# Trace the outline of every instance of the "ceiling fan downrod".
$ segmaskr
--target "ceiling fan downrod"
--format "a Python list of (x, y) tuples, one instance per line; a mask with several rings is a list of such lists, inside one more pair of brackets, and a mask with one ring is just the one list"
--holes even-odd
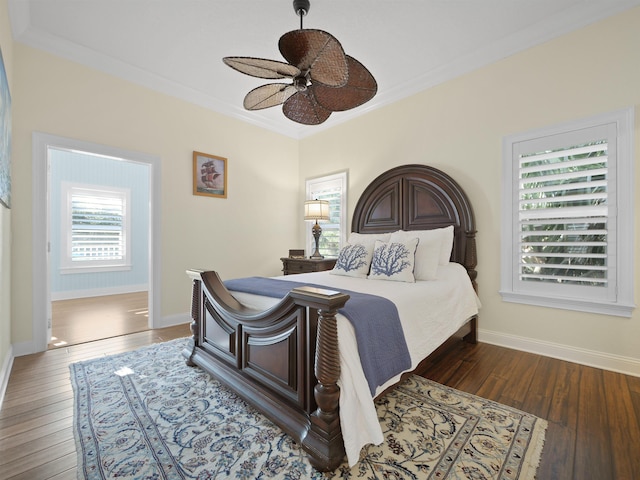
[(303, 18), (308, 12), (310, 8), (310, 0), (293, 0), (293, 5), (295, 13), (300, 17), (300, 30), (304, 29), (303, 28)]

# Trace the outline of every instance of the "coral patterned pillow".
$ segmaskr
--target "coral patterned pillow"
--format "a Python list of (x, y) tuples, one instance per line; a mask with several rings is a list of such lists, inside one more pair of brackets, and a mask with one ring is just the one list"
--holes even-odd
[(418, 238), (395, 242), (384, 242), (376, 241), (371, 264), (371, 271), (368, 278), (375, 280), (389, 280), (407, 282), (415, 282), (415, 277), (413, 272), (415, 260), (415, 253), (418, 242)]
[(362, 278), (366, 278), (369, 271), (373, 249), (373, 244), (366, 245), (362, 244), (347, 244), (340, 252), (335, 265), (333, 269), (330, 273), (337, 275), (341, 275)]

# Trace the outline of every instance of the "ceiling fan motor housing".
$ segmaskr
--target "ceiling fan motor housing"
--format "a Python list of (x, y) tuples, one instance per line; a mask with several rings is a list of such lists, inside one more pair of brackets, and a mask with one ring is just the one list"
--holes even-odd
[(300, 16), (305, 16), (308, 12), (310, 8), (310, 1), (308, 0), (293, 0), (293, 5), (295, 13)]

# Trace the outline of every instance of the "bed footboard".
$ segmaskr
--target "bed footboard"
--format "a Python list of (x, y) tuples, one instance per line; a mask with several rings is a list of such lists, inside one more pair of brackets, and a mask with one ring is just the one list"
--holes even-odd
[(265, 415), (299, 443), (309, 455), (311, 464), (320, 471), (331, 471), (339, 466), (345, 455), (338, 411), (340, 391), (337, 382), (340, 374), (336, 314), (349, 298), (346, 294), (330, 290), (309, 287), (295, 288), (276, 305), (265, 311), (250, 309), (239, 303), (227, 290), (215, 271), (187, 270), (193, 282), (191, 317), (192, 339), (184, 354), (190, 366), (199, 366), (231, 389)]

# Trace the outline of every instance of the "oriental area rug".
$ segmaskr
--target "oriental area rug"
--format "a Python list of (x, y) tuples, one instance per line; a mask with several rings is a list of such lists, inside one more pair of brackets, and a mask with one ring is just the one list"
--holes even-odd
[(292, 439), (246, 403), (199, 368), (187, 367), (181, 352), (188, 339), (178, 339), (129, 352), (76, 363), (70, 366), (74, 397), (74, 431), (78, 456), (78, 479), (208, 479), (229, 478), (242, 480), (265, 479), (533, 479), (542, 450), (547, 422), (524, 412), (443, 386), (415, 375), (378, 401), (376, 407), (385, 437), (383, 444), (364, 448), (359, 463), (352, 468), (345, 463), (334, 472), (322, 474), (311, 468), (304, 453)]

